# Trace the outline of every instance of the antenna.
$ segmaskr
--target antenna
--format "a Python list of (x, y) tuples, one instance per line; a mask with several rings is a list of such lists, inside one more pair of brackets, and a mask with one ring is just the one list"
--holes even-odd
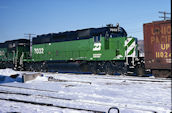
[(168, 13), (164, 11), (163, 13), (163, 11), (159, 11), (160, 14), (163, 14), (163, 16), (159, 16), (159, 18), (163, 18), (164, 20), (171, 19), (170, 17), (167, 17), (167, 14), (171, 15), (170, 14), (172, 13)]

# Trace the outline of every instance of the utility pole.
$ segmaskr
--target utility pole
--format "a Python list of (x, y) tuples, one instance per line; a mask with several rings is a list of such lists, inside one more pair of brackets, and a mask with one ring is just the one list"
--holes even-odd
[(32, 35), (36, 35), (37, 34), (26, 33), (28, 34), (25, 33), (24, 35), (28, 36), (30, 41), (31, 41)]
[(159, 11), (160, 14), (163, 14), (163, 16), (159, 16), (159, 18), (163, 18), (165, 20), (170, 19), (170, 17), (167, 17), (167, 14), (171, 15), (170, 14), (172, 13), (168, 13), (164, 11), (163, 13), (163, 11)]
[(30, 58), (32, 55), (32, 35), (36, 35), (37, 34), (28, 33), (23, 34), (28, 37), (29, 37), (30, 43)]

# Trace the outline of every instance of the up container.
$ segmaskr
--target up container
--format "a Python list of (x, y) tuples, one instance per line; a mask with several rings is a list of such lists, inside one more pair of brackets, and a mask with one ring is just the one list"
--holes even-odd
[[(151, 23), (147, 23), (143, 25), (144, 37), (144, 42), (145, 60), (145, 68), (147, 69), (151, 69), (152, 72), (156, 72), (155, 71), (158, 73), (163, 70), (165, 70), (171, 72), (171, 20), (167, 20), (165, 21), (156, 21)], [(162, 72), (161, 74), (163, 74)]]

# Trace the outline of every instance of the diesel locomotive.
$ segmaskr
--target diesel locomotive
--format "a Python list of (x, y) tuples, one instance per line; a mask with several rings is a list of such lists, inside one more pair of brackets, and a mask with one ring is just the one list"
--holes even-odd
[(107, 74), (112, 74), (116, 73), (125, 74), (135, 73), (138, 75), (143, 75), (144, 71), (144, 61), (142, 57), (139, 57), (139, 52), (137, 46), (138, 46), (137, 42), (137, 38), (131, 37), (127, 37), (127, 34), (124, 28), (120, 27), (117, 23), (116, 27), (110, 24), (105, 27), (82, 29), (74, 31), (70, 31), (55, 33), (44, 34), (42, 35), (38, 35), (32, 39), (32, 41), (25, 39), (14, 40), (5, 42), (0, 44), (0, 67), (3, 68), (10, 67), (18, 70), (41, 71), (45, 71), (68, 72), (88, 72), (96, 74), (102, 73)]

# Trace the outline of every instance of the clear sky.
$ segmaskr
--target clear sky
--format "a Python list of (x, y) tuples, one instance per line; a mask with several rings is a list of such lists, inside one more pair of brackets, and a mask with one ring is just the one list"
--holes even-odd
[(23, 35), (26, 33), (31, 33), (39, 35), (48, 33), (68, 31), (92, 27), (101, 27), (111, 23), (115, 25), (117, 23), (126, 30), (129, 36), (137, 37), (139, 39), (143, 39), (143, 23), (146, 23), (158, 20), (162, 20), (158, 16), (163, 16), (157, 12), (162, 11), (171, 12), (171, 0), (0, 0), (0, 42), (21, 38), (28, 38)]

